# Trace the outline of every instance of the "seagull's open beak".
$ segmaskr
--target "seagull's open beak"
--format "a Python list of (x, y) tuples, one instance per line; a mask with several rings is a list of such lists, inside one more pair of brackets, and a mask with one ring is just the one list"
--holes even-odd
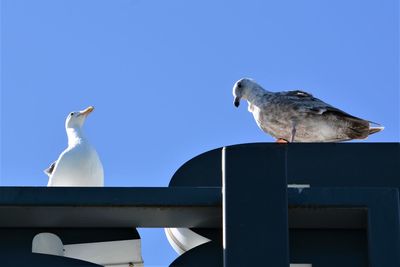
[(94, 107), (93, 106), (89, 106), (89, 107), (82, 111), (80, 111), (80, 114), (83, 115), (87, 116), (88, 115), (94, 110)]
[(240, 103), (240, 98), (239, 97), (235, 97), (234, 101), (234, 105), (235, 107), (239, 107)]

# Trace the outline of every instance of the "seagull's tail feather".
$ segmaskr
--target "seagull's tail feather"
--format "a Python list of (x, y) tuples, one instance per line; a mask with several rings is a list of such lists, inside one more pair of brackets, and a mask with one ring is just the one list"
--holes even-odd
[(44, 170), (44, 173), (50, 177), (54, 170), (56, 162), (53, 162), (48, 168)]
[(379, 132), (383, 130), (384, 130), (384, 126), (381, 125), (377, 123), (373, 122), (368, 122), (370, 123), (369, 130), (369, 135)]
[(369, 121), (357, 118), (348, 117), (346, 121), (351, 122), (351, 125), (346, 133), (350, 140), (351, 139), (365, 139), (370, 135), (381, 131), (385, 128), (382, 125)]
[(42, 171), (46, 174), (46, 175), (50, 177), (51, 175), (51, 173), (50, 168), (48, 168)]

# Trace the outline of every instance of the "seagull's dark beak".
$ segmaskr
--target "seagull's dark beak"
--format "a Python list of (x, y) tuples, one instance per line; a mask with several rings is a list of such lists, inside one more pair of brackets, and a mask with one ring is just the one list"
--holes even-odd
[(86, 116), (90, 114), (94, 109), (94, 108), (93, 106), (89, 106), (89, 107), (82, 111), (80, 111), (80, 115), (84, 115)]
[(234, 105), (235, 107), (239, 107), (240, 103), (240, 98), (239, 97), (235, 97), (234, 101)]

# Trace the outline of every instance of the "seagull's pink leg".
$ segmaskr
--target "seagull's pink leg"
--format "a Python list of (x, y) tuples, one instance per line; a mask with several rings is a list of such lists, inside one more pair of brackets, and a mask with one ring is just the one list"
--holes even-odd
[(291, 134), (291, 141), (289, 142), (294, 142), (295, 134), (296, 134), (296, 130), (295, 126), (293, 126)]
[(280, 144), (286, 143), (284, 144), (288, 143), (288, 141), (282, 138), (280, 138), (276, 140), (276, 143), (282, 143)]

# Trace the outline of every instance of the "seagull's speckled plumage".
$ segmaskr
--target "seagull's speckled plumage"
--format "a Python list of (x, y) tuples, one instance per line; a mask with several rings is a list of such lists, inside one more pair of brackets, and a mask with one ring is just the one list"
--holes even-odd
[(271, 92), (264, 89), (253, 80), (247, 78), (243, 78), (235, 83), (233, 89), (234, 103), (237, 108), (242, 98), (248, 101), (248, 109), (253, 115), (258, 126), (265, 132), (271, 135), (277, 139), (283, 139), (290, 142), (335, 142), (356, 139), (365, 139), (369, 135), (384, 130), (381, 125), (371, 126), (371, 122), (351, 115), (326, 103), (306, 92), (298, 90), (294, 91), (278, 92)]

